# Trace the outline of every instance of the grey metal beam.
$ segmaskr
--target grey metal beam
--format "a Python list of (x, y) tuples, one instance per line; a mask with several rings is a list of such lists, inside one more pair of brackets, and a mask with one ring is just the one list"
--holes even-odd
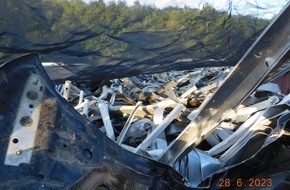
[(284, 8), (284, 9), (269, 25), (246, 53), (237, 64), (233, 70), (211, 98), (201, 106), (200, 112), (197, 116), (184, 130), (168, 147), (158, 161), (171, 165), (173, 165), (176, 160), (186, 155), (192, 148), (196, 146), (214, 130), (219, 122), (223, 119), (247, 97), (263, 80), (272, 69), (289, 58), (290, 36), (290, 3)]

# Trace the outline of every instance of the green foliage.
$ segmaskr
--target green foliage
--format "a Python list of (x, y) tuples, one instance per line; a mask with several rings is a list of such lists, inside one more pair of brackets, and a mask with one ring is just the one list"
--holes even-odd
[[(112, 1), (107, 5), (101, 0), (92, 2), (88, 4), (80, 0), (25, 0), (21, 1), (17, 0), (1, 0), (0, 5), (1, 9), (0, 32), (2, 32), (0, 46), (5, 47), (15, 46), (16, 45), (28, 49), (37, 49), (40, 44), (65, 44), (62, 48), (71, 48), (80, 52), (96, 52), (96, 56), (120, 58), (133, 58), (132, 54), (141, 55), (146, 49), (153, 48), (153, 53), (157, 49), (164, 48), (157, 54), (160, 55), (184, 50), (188, 53), (185, 58), (199, 59), (212, 55), (218, 55), (217, 58), (222, 58), (240, 53), (240, 49), (247, 40), (256, 35), (270, 22), (270, 21), (249, 16), (235, 15), (230, 15), (226, 12), (220, 12), (209, 6), (205, 6), (202, 10), (195, 9), (170, 7), (165, 9), (159, 9), (149, 6), (141, 5), (137, 2), (132, 6), (127, 6), (125, 2), (118, 2)], [(129, 39), (127, 35), (136, 32), (143, 34), (145, 39), (135, 39), (134, 36)], [(143, 57), (154, 57), (155, 55), (149, 53)], [(0, 57), (4, 56), (6, 52), (0, 52)], [(198, 45), (200, 49), (192, 49)], [(13, 34), (17, 36), (7, 35), (7, 33)], [(163, 32), (158, 38), (159, 32)], [(164, 34), (169, 36), (164, 38)], [(31, 46), (26, 47), (27, 43)]]

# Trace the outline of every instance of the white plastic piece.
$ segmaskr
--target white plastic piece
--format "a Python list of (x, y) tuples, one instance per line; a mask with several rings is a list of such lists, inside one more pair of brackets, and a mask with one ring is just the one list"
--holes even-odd
[(69, 100), (70, 96), (70, 93), (72, 82), (68, 80), (66, 81), (65, 82), (64, 86), (63, 97), (67, 100)]
[(102, 87), (102, 91), (101, 95), (97, 98), (101, 100), (107, 98), (107, 97), (109, 93), (109, 89), (107, 85), (106, 85)]
[(89, 103), (90, 104), (88, 99), (86, 99), (84, 100), (83, 113), (84, 115), (88, 116), (89, 107)]
[(79, 110), (83, 108), (85, 104), (85, 102), (82, 102), (82, 103), (75, 106), (74, 109)]
[(83, 102), (84, 96), (84, 92), (85, 91), (81, 90), (79, 96), (79, 100), (78, 104), (81, 104)]
[(153, 117), (153, 121), (154, 127), (155, 127), (161, 123), (162, 123), (162, 122), (164, 118), (163, 116), (164, 114), (165, 107), (159, 107), (155, 109)]
[(111, 122), (108, 109), (108, 104), (104, 102), (100, 101), (101, 102), (98, 102), (99, 109), (102, 117), (103, 122), (105, 127), (106, 133), (107, 136), (114, 141), (115, 141), (115, 137), (113, 128)]
[(192, 93), (198, 89), (196, 88), (198, 87), (194, 86), (190, 88), (179, 97), (178, 99), (184, 99), (188, 96), (192, 94)]

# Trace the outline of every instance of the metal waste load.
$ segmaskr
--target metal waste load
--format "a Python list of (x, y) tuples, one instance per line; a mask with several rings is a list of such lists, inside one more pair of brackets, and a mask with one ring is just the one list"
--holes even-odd
[[(125, 149), (132, 152), (158, 161), (168, 146), (185, 128), (196, 116), (203, 102), (210, 98), (233, 68), (223, 68), (201, 68), (189, 71), (177, 71), (166, 73), (131, 77), (106, 81), (104, 86), (87, 86), (83, 84), (74, 84), (70, 81), (66, 81), (65, 84), (56, 85), (56, 90), (82, 115), (97, 126), (109, 138)], [(244, 100), (242, 104), (235, 109), (223, 120), (219, 122), (216, 129), (197, 147), (193, 149), (183, 158), (174, 162), (174, 168), (186, 178), (192, 187), (196, 187), (204, 180), (212, 174), (222, 169), (244, 161), (252, 156), (268, 143), (277, 134), (277, 130), (283, 130), (283, 123), (273, 129), (273, 122), (290, 114), (289, 100), (290, 102), (290, 95), (285, 96), (277, 84), (270, 82), (260, 86)], [(246, 144), (251, 141), (256, 143), (250, 150), (245, 150)], [(237, 160), (237, 155), (242, 155)]]
[[(69, 91), (69, 95), (64, 97), (73, 103), (77, 103), (75, 108), (89, 120), (101, 126), (101, 130), (110, 138), (125, 149), (137, 154), (159, 161), (172, 166), (187, 179), (191, 187), (198, 187), (208, 177), (219, 171), (243, 162), (252, 157), (276, 138), (284, 130), (286, 121), (289, 114), (289, 101), (290, 95), (283, 95), (278, 85), (273, 83), (273, 80), (289, 71), (287, 62), (280, 68), (285, 68), (273, 75), (273, 71), (289, 58), (289, 40), (286, 40), (289, 35), (289, 27), (283, 26), (283, 19), (290, 10), (286, 9), (264, 32), (231, 72), (229, 68), (205, 68), (184, 72), (174, 72), (157, 75), (133, 77), (113, 80), (109, 84), (92, 90), (84, 88), (81, 90), (74, 86), (66, 88), (72, 82), (68, 81), (63, 85), (57, 87), (62, 95), (63, 88)], [(281, 28), (281, 38), (274, 37), (277, 28)], [(265, 78), (267, 82), (258, 87)], [(223, 184), (219, 182), (219, 186), (223, 188)], [(266, 41), (268, 46), (264, 46)], [(276, 47), (276, 51), (272, 50)]]
[[(0, 158), (4, 161), (0, 166), (0, 174), (10, 171), (10, 175), (3, 175), (0, 179), (0, 189), (12, 188), (17, 189), (29, 188), (34, 189), (44, 188), (49, 189), (96, 189), (101, 188), (116, 189), (213, 189), (235, 187), (251, 187), (250, 179), (256, 181), (255, 187), (288, 189), (290, 151), (289, 130), (290, 109), (289, 102), (290, 94), (283, 94), (284, 88), (280, 89), (280, 81), (288, 77), (287, 62), (271, 75), (273, 79), (261, 85), (247, 96), (239, 106), (218, 122), (213, 131), (207, 132), (207, 136), (182, 157), (176, 160), (171, 166), (162, 160), (162, 156), (191, 123), (199, 117), (200, 110), (219, 90), (234, 68), (201, 68), (190, 71), (174, 72), (117, 79), (98, 83), (89, 83), (66, 81), (65, 84), (54, 85), (49, 78), (36, 55), (28, 55), (7, 63), (0, 69), (1, 82), (0, 101), (0, 127), (2, 131), (0, 140), (4, 148), (0, 149)], [(14, 87), (17, 82), (18, 88)]]
[(248, 188), (289, 189), (290, 169), (290, 136), (290, 91), (289, 87), (290, 25), (284, 24), (289, 21), (290, 3), (265, 30), (234, 68), (202, 68), (191, 70), (139, 76), (97, 82), (71, 81), (56, 85), (51, 80), (36, 54), (27, 55), (3, 64), (0, 68), (0, 124), (1, 134), (0, 165), (0, 189), (201, 189)]

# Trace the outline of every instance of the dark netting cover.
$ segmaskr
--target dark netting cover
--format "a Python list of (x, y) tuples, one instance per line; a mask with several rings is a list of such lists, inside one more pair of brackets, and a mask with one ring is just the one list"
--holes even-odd
[(99, 0), (0, 0), (0, 145), (0, 161), (0, 189), (162, 189), (249, 189), (253, 188), (290, 189), (290, 67), (289, 63), (290, 51), (290, 0)]
[(1, 36), (0, 45), (0, 57), (1, 63), (24, 54), (35, 52), (39, 54), (42, 62), (49, 62), (64, 63), (73, 65), (79, 63), (87, 65), (82, 71), (87, 71), (82, 73), (78, 70), (70, 70), (75, 75), (81, 77), (86, 73), (99, 79), (114, 78), (132, 75), (154, 73), (175, 70), (181, 70), (206, 66), (226, 66), (235, 65), (270, 21), (286, 4), (288, 0), (224, 0), (220, 1), (206, 0), (198, 0), (136, 1), (108, 1), (55, 0), (0, 0), (0, 32)]

